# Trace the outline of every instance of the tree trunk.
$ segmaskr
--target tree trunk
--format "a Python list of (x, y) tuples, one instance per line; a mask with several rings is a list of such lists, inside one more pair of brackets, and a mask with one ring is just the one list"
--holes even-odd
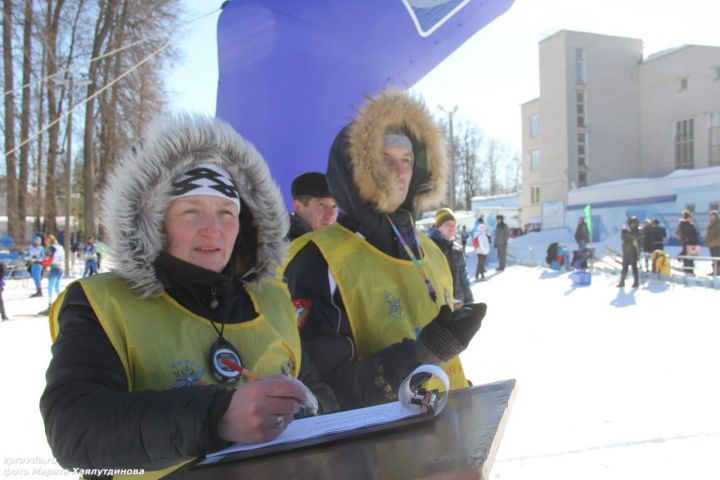
[[(118, 139), (118, 122), (117, 115), (119, 96), (123, 87), (122, 83), (115, 83), (103, 96), (101, 110), (102, 122), (100, 148), (101, 156), (99, 160), (99, 166), (97, 178), (97, 191), (103, 191), (108, 173), (117, 155)], [(129, 1), (124, 0), (118, 18), (114, 20), (112, 30), (109, 35), (111, 39), (107, 49), (114, 50), (122, 47), (126, 42), (125, 29), (128, 13)], [(125, 55), (117, 52), (112, 59), (105, 64), (105, 79), (118, 78), (122, 73), (122, 60)]]
[[(88, 75), (88, 82), (86, 98), (90, 99), (86, 102), (85, 109), (84, 136), (83, 156), (84, 164), (84, 196), (85, 236), (97, 236), (95, 200), (95, 160), (94, 152), (95, 114), (94, 101), (91, 97), (95, 94), (99, 68), (99, 61), (95, 61), (90, 64)], [(106, 2), (101, 2), (95, 30), (92, 53), (91, 57), (95, 58), (99, 56), (108, 33), (116, 5), (116, 0), (110, 0)]]
[[(22, 80), (23, 84), (22, 97), (20, 137), (23, 142), (28, 138), (30, 130), (30, 120), (32, 91), (30, 87), (32, 64), (32, 43), (33, 15), (32, 0), (25, 0), (25, 14), (23, 30), (23, 71)], [(20, 147), (19, 168), (18, 203), (19, 219), (19, 238), (21, 243), (26, 243), (26, 220), (28, 213), (28, 200), (29, 160), (30, 144), (29, 142)]]
[(12, 2), (8, 0), (3, 0), (3, 49), (4, 71), (4, 108), (5, 136), (4, 140), (5, 152), (10, 152), (5, 155), (6, 171), (7, 204), (8, 224), (8, 234), (17, 244), (21, 239), (19, 228), (18, 195), (18, 189), (16, 171), (15, 140), (15, 132), (14, 79), (12, 52)]
[[(44, 133), (37, 136), (37, 152), (35, 164), (36, 171), (35, 176), (36, 181), (35, 190), (35, 219), (33, 225), (33, 232), (41, 232), (41, 221), (43, 200), (42, 189), (42, 168), (44, 157)], [(44, 98), (45, 88), (41, 83), (38, 87), (38, 93), (37, 124), (40, 128), (44, 123)], [(48, 52), (43, 51), (41, 65), (41, 73), (40, 78), (44, 78), (45, 74), (45, 63), (44, 59)]]
[(46, 57), (48, 78), (47, 85), (48, 120), (51, 125), (48, 131), (48, 156), (46, 169), (45, 233), (57, 234), (56, 219), (57, 215), (56, 192), (56, 167), (58, 150), (59, 122), (56, 122), (61, 114), (60, 102), (56, 98), (56, 86), (54, 78), (58, 71), (57, 38), (60, 14), (64, 4), (64, 0), (58, 0), (54, 9), (48, 7), (48, 15), (47, 34), (46, 38), (48, 53)]

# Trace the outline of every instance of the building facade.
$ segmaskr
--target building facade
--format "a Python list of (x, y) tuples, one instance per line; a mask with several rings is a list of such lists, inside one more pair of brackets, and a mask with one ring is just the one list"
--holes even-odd
[(575, 214), (568, 220), (569, 193), (593, 185), (629, 178), (653, 178), (667, 175), (676, 170), (704, 168), (720, 165), (720, 47), (683, 46), (643, 58), (642, 40), (569, 31), (561, 31), (539, 42), (540, 96), (522, 105), (523, 183), (520, 199), (523, 224), (541, 224), (543, 228), (557, 228), (576, 224)]

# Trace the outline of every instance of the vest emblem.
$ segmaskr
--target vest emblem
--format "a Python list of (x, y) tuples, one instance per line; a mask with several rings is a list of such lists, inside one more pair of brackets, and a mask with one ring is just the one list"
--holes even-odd
[(388, 305), (388, 315), (392, 318), (396, 320), (403, 320), (404, 317), (404, 313), (400, 299), (396, 292), (389, 292), (385, 294), (385, 300)]
[(172, 377), (176, 380), (171, 386), (171, 388), (176, 388), (190, 386), (194, 386), (207, 385), (207, 383), (201, 380), (205, 372), (205, 368), (190, 360), (185, 359), (174, 362), (171, 366)]
[(312, 305), (312, 299), (297, 299), (291, 300), (295, 309), (296, 316), (296, 320), (299, 331), (302, 331), (306, 324), (308, 320), (311, 311)]

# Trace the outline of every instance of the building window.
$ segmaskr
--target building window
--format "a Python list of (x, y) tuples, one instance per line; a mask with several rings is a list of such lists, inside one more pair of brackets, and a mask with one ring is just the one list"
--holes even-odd
[(720, 112), (710, 113), (709, 142), (709, 166), (716, 166), (720, 165)]
[(531, 204), (538, 204), (540, 201), (540, 187), (538, 186), (531, 186)]
[(684, 77), (680, 79), (680, 86), (679, 91), (682, 91), (687, 90), (688, 85), (688, 81), (687, 77)]
[(577, 135), (577, 162), (579, 167), (587, 167), (587, 134), (584, 132), (578, 132)]
[(533, 170), (538, 170), (540, 167), (540, 151), (538, 150), (532, 150), (530, 153), (530, 169)]
[(583, 91), (576, 91), (576, 102), (577, 124), (578, 127), (587, 127), (586, 116), (586, 93)]
[(575, 52), (576, 74), (576, 84), (580, 85), (584, 85), (586, 83), (585, 58), (585, 53), (584, 49), (576, 49)]
[(540, 123), (538, 115), (534, 115), (530, 117), (530, 134), (531, 136), (535, 136), (539, 135), (540, 131)]
[(687, 119), (675, 123), (674, 141), (675, 143), (675, 169), (689, 169), (694, 168), (693, 145), (693, 119)]
[(588, 182), (587, 181), (587, 172), (585, 171), (579, 171), (578, 174), (578, 187), (583, 187), (587, 186)]

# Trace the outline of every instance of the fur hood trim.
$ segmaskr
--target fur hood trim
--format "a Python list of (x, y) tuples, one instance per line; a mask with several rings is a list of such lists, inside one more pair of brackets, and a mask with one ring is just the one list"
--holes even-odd
[(153, 263), (167, 244), (164, 228), (164, 216), (171, 200), (171, 186), (174, 179), (193, 165), (204, 163), (217, 163), (229, 173), (239, 192), (241, 202), (240, 229), (231, 260), (239, 253), (249, 259), (244, 276), (255, 272), (261, 277), (273, 277), (276, 266), (284, 261), (287, 245), (284, 239), (288, 229), (288, 219), (280, 191), (270, 174), (267, 164), (252, 144), (244, 139), (230, 125), (219, 119), (195, 114), (178, 114), (153, 122), (144, 138), (119, 161), (109, 179), (103, 196), (102, 217), (109, 236), (109, 242), (117, 267), (115, 272), (128, 281), (131, 287), (145, 297), (161, 294), (163, 286), (156, 276)]
[(386, 130), (390, 128), (405, 132), (412, 142), (415, 161), (413, 168), (413, 180), (408, 196), (416, 202), (415, 207), (425, 210), (445, 201), (448, 167), (448, 159), (443, 132), (436, 124), (424, 104), (403, 91), (397, 90), (388, 90), (375, 97), (371, 98), (359, 109), (357, 117), (350, 127), (349, 136), (349, 149), (353, 170), (353, 181), (358, 190), (360, 200), (371, 202), (382, 212), (389, 212), (388, 202), (395, 182), (394, 174), (386, 165), (383, 158), (384, 138)]

